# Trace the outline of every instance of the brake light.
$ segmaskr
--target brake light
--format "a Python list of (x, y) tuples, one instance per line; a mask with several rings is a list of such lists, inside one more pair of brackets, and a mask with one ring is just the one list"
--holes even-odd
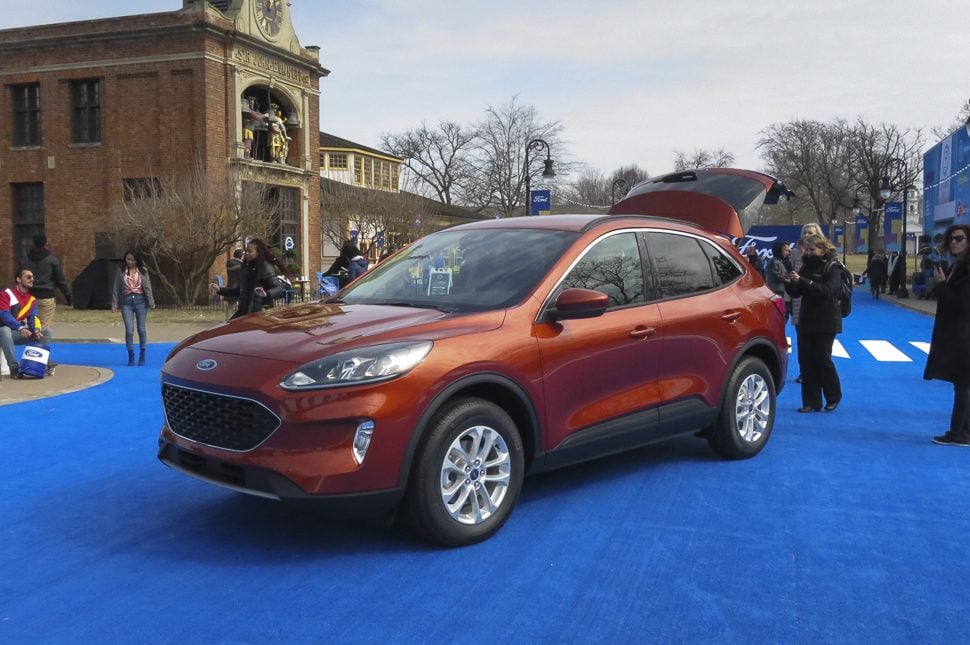
[(776, 294), (771, 297), (772, 302), (783, 318), (785, 318), (786, 314), (786, 305), (783, 297)]

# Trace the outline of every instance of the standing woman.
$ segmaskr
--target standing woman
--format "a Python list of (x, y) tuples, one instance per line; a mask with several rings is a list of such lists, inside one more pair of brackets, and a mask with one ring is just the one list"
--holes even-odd
[(135, 365), (133, 342), (134, 326), (137, 326), (139, 341), (139, 351), (138, 366), (144, 366), (147, 338), (146, 332), (147, 310), (155, 305), (150, 278), (140, 256), (133, 250), (128, 250), (124, 257), (124, 264), (115, 276), (112, 292), (112, 311), (117, 312), (120, 304), (125, 330), (125, 339), (128, 356), (128, 366)]
[(786, 320), (791, 314), (791, 298), (786, 292), (784, 278), (793, 268), (790, 258), (790, 249), (788, 243), (777, 240), (772, 247), (772, 258), (768, 261), (765, 273), (765, 280), (768, 287), (776, 294), (783, 296), (786, 307)]
[(832, 359), (832, 349), (836, 334), (842, 332), (842, 318), (838, 299), (841, 288), (841, 267), (835, 262), (836, 252), (834, 245), (820, 233), (803, 237), (801, 244), (803, 253), (801, 270), (792, 272), (785, 277), (786, 289), (792, 296), (801, 298), (797, 338), (798, 360), (801, 373), (802, 406), (797, 412), (814, 412), (822, 409), (824, 393), (826, 411), (830, 412), (836, 409), (842, 397), (840, 380)]
[(275, 256), (266, 243), (255, 237), (246, 246), (242, 267), (239, 272), (238, 288), (220, 287), (213, 282), (209, 286), (221, 296), (238, 299), (237, 310), (229, 319), (236, 318), (259, 310), (272, 305), (274, 299), (282, 298), (285, 291), (277, 276), (277, 269), (283, 276), (288, 272)]
[(957, 224), (949, 227), (944, 234), (944, 244), (952, 257), (952, 263), (947, 271), (937, 263), (933, 269), (936, 285), (933, 292), (937, 300), (937, 307), (930, 348), (924, 373), (924, 379), (938, 379), (953, 383), (954, 397), (949, 430), (943, 435), (932, 438), (935, 443), (945, 445), (970, 446), (970, 258), (968, 252), (970, 225)]

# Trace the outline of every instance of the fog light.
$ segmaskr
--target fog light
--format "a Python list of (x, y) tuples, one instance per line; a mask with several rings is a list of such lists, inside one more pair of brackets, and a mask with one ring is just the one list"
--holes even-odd
[(356, 430), (353, 443), (353, 454), (355, 459), (358, 464), (362, 464), (370, 445), (375, 425), (373, 421), (368, 420), (359, 424)]

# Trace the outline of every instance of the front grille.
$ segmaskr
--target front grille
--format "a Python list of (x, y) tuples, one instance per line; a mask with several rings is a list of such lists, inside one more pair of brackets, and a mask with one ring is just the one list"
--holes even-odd
[(258, 446), (270, 436), (280, 425), (279, 419), (266, 408), (253, 400), (233, 397), (179, 387), (165, 383), (162, 389), (162, 398), (168, 426), (174, 433), (186, 439), (207, 445), (234, 451), (248, 451)]

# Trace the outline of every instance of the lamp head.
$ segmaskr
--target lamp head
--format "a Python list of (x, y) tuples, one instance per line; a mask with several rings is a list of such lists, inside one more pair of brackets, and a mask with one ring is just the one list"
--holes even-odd
[(553, 166), (554, 161), (550, 158), (544, 159), (544, 169), (541, 177), (548, 178), (554, 178), (556, 175)]
[(892, 191), (890, 183), (890, 180), (888, 176), (883, 176), (881, 180), (880, 190), (879, 193), (881, 198), (885, 201), (891, 197)]

